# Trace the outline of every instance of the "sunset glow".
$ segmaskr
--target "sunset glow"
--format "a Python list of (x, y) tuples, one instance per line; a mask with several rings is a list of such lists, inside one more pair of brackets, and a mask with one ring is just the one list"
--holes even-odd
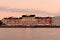
[[(41, 16), (57, 16), (57, 15), (60, 15), (60, 12), (59, 11), (60, 11), (60, 0), (0, 0), (0, 7), (6, 7), (6, 8), (10, 8), (13, 9), (13, 8), (17, 8), (17, 9), (34, 9), (34, 10), (41, 10), (41, 11), (45, 11), (48, 12), (48, 14), (46, 13), (44, 14), (44, 13), (39, 13), (39, 14), (35, 13), (36, 15), (40, 16), (41, 15)], [(26, 13), (20, 13), (19, 11), (18, 14), (16, 12), (7, 12), (7, 11), (2, 11), (0, 10), (0, 18), (8, 17), (8, 16), (14, 16), (14, 17), (18, 17), (21, 16), (22, 14), (26, 14)], [(41, 14), (39, 15), (39, 14)]]

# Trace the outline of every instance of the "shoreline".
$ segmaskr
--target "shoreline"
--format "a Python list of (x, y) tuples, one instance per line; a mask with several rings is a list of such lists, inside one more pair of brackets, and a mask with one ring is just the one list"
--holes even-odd
[(0, 25), (0, 28), (60, 28), (60, 26), (44, 26), (46, 25), (42, 26), (7, 26), (3, 25), (5, 26)]

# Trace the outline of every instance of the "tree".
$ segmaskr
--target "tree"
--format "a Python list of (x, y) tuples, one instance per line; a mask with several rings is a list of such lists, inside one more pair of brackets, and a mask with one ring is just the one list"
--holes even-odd
[(0, 19), (0, 25), (4, 24), (3, 23)]

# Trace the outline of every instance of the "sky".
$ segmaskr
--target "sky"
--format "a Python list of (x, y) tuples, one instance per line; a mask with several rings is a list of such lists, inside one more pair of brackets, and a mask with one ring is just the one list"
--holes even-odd
[[(39, 14), (36, 13), (33, 13), (39, 16), (57, 16), (57, 15), (59, 16), (60, 15), (60, 0), (0, 0), (0, 7), (5, 7), (6, 8), (14, 9), (15, 7), (16, 9), (34, 9), (34, 10), (46, 11), (47, 13), (39, 13)], [(0, 18), (8, 17), (8, 16), (20, 17), (22, 14), (26, 14), (26, 13), (21, 13), (21, 12), (10, 12), (10, 11), (8, 12), (8, 11), (2, 11), (0, 10)], [(48, 14), (47, 14), (48, 13)]]

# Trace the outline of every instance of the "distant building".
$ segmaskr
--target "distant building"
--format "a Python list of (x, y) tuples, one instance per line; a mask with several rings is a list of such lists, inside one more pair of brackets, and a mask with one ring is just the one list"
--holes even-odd
[(37, 21), (38, 21), (38, 25), (43, 25), (41, 26), (46, 25), (52, 25), (52, 17), (36, 17)]
[(52, 18), (52, 25), (59, 26), (60, 26), (60, 16), (56, 16)]
[(18, 18), (11, 17), (2, 19), (2, 22), (8, 26), (19, 26), (17, 25), (22, 26), (38, 26), (43, 25), (41, 26), (47, 25), (51, 25), (52, 23), (52, 17), (35, 17), (35, 15), (22, 15), (22, 17)]

